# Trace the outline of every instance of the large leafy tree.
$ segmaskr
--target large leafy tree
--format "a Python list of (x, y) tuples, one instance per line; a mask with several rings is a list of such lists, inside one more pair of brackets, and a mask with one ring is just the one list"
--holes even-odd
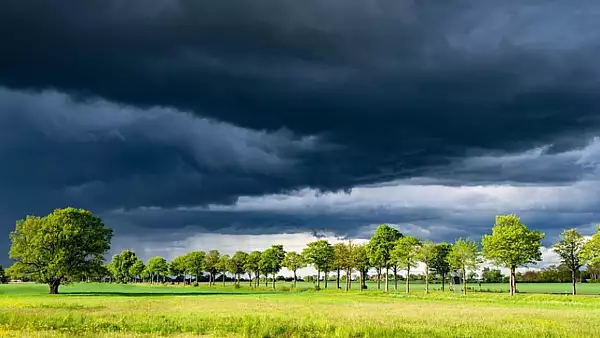
[(421, 243), (417, 237), (411, 236), (400, 237), (396, 242), (391, 254), (392, 260), (407, 271), (406, 282), (406, 293), (410, 293), (410, 269), (417, 266), (419, 259)]
[(261, 266), (266, 276), (268, 273), (272, 274), (272, 286), (275, 290), (276, 274), (280, 271), (282, 267), (282, 263), (284, 259), (286, 254), (282, 245), (274, 245), (264, 251), (261, 256), (261, 260), (259, 265)]
[(389, 291), (389, 269), (393, 262), (391, 253), (395, 246), (396, 241), (403, 236), (398, 230), (386, 224), (379, 225), (366, 247), (371, 265), (377, 267), (378, 273), (377, 287), (379, 290), (380, 286), (381, 272), (382, 268), (386, 268), (385, 292)]
[(187, 272), (190, 274), (190, 284), (192, 279), (192, 274), (195, 278), (196, 282), (199, 280), (199, 276), (203, 273), (205, 266), (205, 259), (206, 255), (204, 251), (195, 251), (187, 254), (185, 263)]
[(246, 252), (241, 251), (237, 251), (232, 257), (230, 263), (230, 267), (229, 271), (235, 275), (237, 284), (239, 285), (240, 275), (246, 272), (245, 267), (246, 262), (248, 255)]
[(226, 278), (226, 274), (229, 270), (231, 257), (227, 254), (224, 254), (219, 257), (219, 261), (216, 265), (217, 270), (221, 273), (223, 286), (224, 285), (225, 287)]
[(572, 288), (572, 294), (576, 295), (576, 275), (581, 267), (586, 263), (587, 259), (584, 250), (585, 240), (582, 234), (581, 234), (575, 229), (569, 229), (562, 232), (559, 242), (553, 245), (554, 252), (560, 257), (562, 263), (568, 267), (571, 272)]
[(307, 247), (303, 250), (302, 255), (306, 258), (306, 262), (313, 265), (317, 272), (317, 287), (320, 288), (320, 272), (327, 271), (329, 267), (333, 266), (334, 254), (334, 250), (332, 245), (326, 240), (318, 240), (307, 244)]
[(129, 273), (133, 278), (137, 279), (138, 276), (141, 277), (145, 268), (145, 266), (142, 260), (138, 258), (137, 258), (135, 262), (129, 269)]
[(256, 280), (256, 287), (258, 287), (259, 280), (260, 274), (260, 266), (261, 254), (263, 254), (259, 251), (252, 251), (248, 256), (246, 260), (245, 268), (249, 276), (250, 284), (251, 287), (252, 285), (252, 274), (254, 273)]
[(290, 271), (292, 271), (294, 276), (293, 286), (296, 287), (297, 281), (297, 270), (301, 269), (307, 266), (304, 258), (302, 255), (292, 251), (287, 253), (286, 254), (284, 259), (282, 265)]
[(453, 246), (448, 256), (448, 259), (450, 266), (462, 272), (463, 290), (465, 296), (467, 293), (467, 271), (476, 269), (480, 261), (479, 256), (477, 243), (468, 239), (459, 238)]
[(180, 256), (176, 256), (171, 263), (169, 267), (170, 269), (169, 273), (174, 276), (178, 277), (182, 275), (183, 275), (184, 281), (185, 283), (185, 275), (186, 275), (188, 271), (187, 266), (187, 255), (182, 255)]
[(333, 259), (333, 267), (337, 273), (337, 288), (340, 289), (340, 272), (343, 268), (344, 264), (347, 259), (348, 255), (347, 248), (345, 243), (337, 243), (333, 245), (334, 258)]
[(418, 255), (418, 259), (425, 264), (425, 294), (429, 293), (429, 286), (430, 272), (431, 266), (433, 266), (437, 257), (437, 245), (431, 241), (427, 241), (422, 244)]
[(352, 255), (352, 260), (355, 268), (359, 271), (360, 275), (360, 282), (361, 284), (360, 289), (361, 291), (366, 288), (367, 271), (371, 267), (369, 258), (367, 254), (366, 245), (359, 245), (354, 248)]
[(344, 258), (341, 263), (342, 263), (342, 267), (346, 273), (346, 280), (345, 291), (347, 292), (351, 287), (351, 281), (352, 283), (351, 276), (353, 270), (357, 268), (357, 263), (356, 259), (359, 258), (355, 252), (357, 250), (358, 246), (350, 241), (345, 245), (344, 243), (345, 251)]
[(157, 283), (158, 283), (161, 276), (164, 283), (165, 277), (169, 271), (169, 265), (165, 258), (158, 256), (156, 256), (149, 259), (146, 266), (146, 270), (147, 274), (151, 276), (151, 280), (153, 283), (155, 278)]
[(451, 272), (451, 267), (448, 261), (448, 256), (452, 249), (452, 244), (444, 242), (438, 243), (435, 247), (435, 257), (430, 266), (430, 271), (440, 276), (442, 281), (442, 291), (446, 290), (445, 289), (445, 282), (446, 276)]
[(514, 295), (516, 291), (516, 268), (520, 266), (525, 266), (541, 260), (541, 250), (540, 252), (541, 241), (544, 237), (543, 233), (531, 230), (525, 225), (521, 223), (520, 218), (513, 214), (505, 215), (496, 216), (496, 221), (491, 233), (482, 237), (483, 256), (493, 263), (510, 269), (510, 295)]
[(74, 279), (86, 273), (90, 273), (100, 268), (104, 259), (104, 255), (109, 249), (112, 236), (112, 229), (106, 228), (100, 219), (87, 210), (71, 208), (58, 209), (45, 217), (37, 217), (29, 216), (17, 222), (15, 229), (10, 235), (11, 245), (9, 256), (21, 265), (26, 273), (35, 280), (49, 285), (49, 293), (57, 295), (60, 284)]
[(135, 264), (138, 259), (134, 251), (128, 250), (122, 250), (121, 253), (114, 255), (110, 264), (111, 270), (116, 281), (120, 283), (126, 283), (129, 281), (131, 281), (134, 275), (130, 271), (131, 267)]
[(215, 282), (216, 275), (219, 271), (218, 267), (220, 258), (220, 254), (218, 250), (210, 250), (206, 255), (204, 261), (206, 271), (209, 273), (209, 286), (213, 285)]

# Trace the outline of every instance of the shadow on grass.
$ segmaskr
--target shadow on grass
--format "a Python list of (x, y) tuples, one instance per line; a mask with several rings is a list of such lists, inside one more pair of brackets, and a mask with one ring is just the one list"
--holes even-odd
[(213, 291), (199, 292), (120, 292), (109, 291), (105, 292), (60, 292), (59, 295), (74, 296), (99, 296), (128, 297), (132, 297), (175, 296), (203, 296), (226, 295), (240, 295), (263, 294), (280, 294), (281, 292), (272, 291), (254, 292), (217, 292)]

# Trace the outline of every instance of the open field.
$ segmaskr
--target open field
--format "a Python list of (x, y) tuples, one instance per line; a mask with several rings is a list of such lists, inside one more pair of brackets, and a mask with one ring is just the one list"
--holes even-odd
[(179, 337), (206, 336), (283, 337), (421, 337), (600, 337), (600, 297), (576, 297), (560, 295), (518, 295), (513, 298), (503, 294), (485, 293), (473, 293), (465, 297), (450, 293), (437, 292), (427, 296), (420, 291), (408, 296), (401, 293), (386, 294), (376, 291), (347, 293), (336, 291), (274, 292), (266, 289), (257, 291), (218, 286), (211, 288), (204, 286), (198, 288), (169, 286), (89, 284), (78, 284), (62, 287), (60, 295), (47, 295), (46, 285), (26, 284), (0, 285), (0, 336), (67, 337), (143, 337), (156, 335)]

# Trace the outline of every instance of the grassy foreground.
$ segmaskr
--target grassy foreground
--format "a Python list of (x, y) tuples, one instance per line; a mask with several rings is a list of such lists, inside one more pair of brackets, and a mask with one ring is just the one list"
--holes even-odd
[(0, 285), (0, 336), (23, 337), (140, 337), (161, 336), (184, 337), (210, 336), (221, 337), (400, 337), (600, 337), (600, 297), (575, 297), (559, 295), (518, 295), (512, 298), (504, 294), (484, 293), (473, 293), (465, 297), (456, 294), (436, 292), (427, 296), (417, 291), (409, 296), (399, 293), (385, 294), (376, 291), (347, 293), (335, 291), (307, 292), (274, 292), (267, 289), (256, 291), (217, 286), (211, 288), (204, 286), (198, 288), (169, 286), (89, 284), (79, 284), (61, 287), (61, 295), (47, 295), (46, 285), (24, 284)]

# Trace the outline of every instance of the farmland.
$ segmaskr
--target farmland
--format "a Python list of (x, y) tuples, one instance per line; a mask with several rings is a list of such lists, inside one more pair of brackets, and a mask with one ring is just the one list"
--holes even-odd
[[(519, 294), (512, 298), (505, 294), (474, 292), (465, 297), (456, 293), (436, 291), (429, 295), (420, 292), (421, 285), (413, 285), (414, 292), (407, 296), (401, 292), (382, 293), (374, 290), (374, 285), (369, 285), (369, 291), (361, 292), (355, 290), (347, 293), (335, 290), (311, 291), (308, 283), (297, 287), (304, 292), (286, 291), (290, 286), (280, 283), (276, 292), (268, 288), (252, 290), (244, 285), (238, 289), (228, 286), (199, 287), (102, 284), (75, 284), (62, 287), (60, 295), (47, 295), (47, 285), (23, 283), (0, 285), (0, 336), (71, 337), (137, 337), (156, 336), (189, 337), (193, 336), (298, 337), (391, 337), (395, 336), (460, 337), (557, 337), (600, 336), (600, 297), (529, 294)], [(520, 284), (519, 290), (529, 289), (533, 292), (559, 292), (570, 289), (567, 284)], [(579, 287), (583, 293), (600, 293), (600, 284), (583, 284)], [(507, 288), (504, 284), (482, 284), (482, 289)]]

